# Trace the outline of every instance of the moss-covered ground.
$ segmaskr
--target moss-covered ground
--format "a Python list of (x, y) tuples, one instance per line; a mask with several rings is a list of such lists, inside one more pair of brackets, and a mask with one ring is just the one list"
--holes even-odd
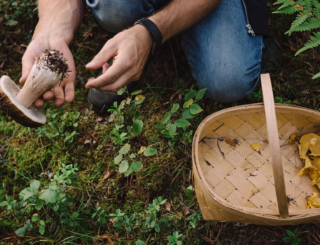
[[(63, 165), (78, 164), (77, 177), (63, 192), (74, 200), (66, 212), (70, 215), (75, 212), (80, 215), (75, 218), (76, 223), (62, 222), (64, 215), (47, 207), (37, 212), (41, 219), (53, 219), (45, 224), (45, 231), (42, 236), (39, 231), (40, 222), (32, 222), (33, 228), (20, 237), (14, 232), (23, 226), (36, 212), (32, 203), (25, 206), (19, 212), (15, 209), (10, 210), (5, 206), (0, 208), (0, 244), (43, 244), (47, 243), (94, 244), (135, 244), (139, 239), (147, 244), (168, 244), (168, 236), (177, 231), (184, 236), (178, 239), (185, 244), (282, 244), (287, 230), (300, 229), (299, 238), (302, 244), (320, 244), (319, 224), (307, 224), (290, 227), (272, 227), (214, 222), (200, 220), (193, 229), (188, 217), (195, 212), (200, 212), (194, 193), (184, 191), (192, 184), (191, 141), (181, 138), (174, 146), (170, 145), (170, 140), (155, 127), (175, 103), (183, 104), (185, 95), (195, 83), (186, 59), (180, 45), (179, 37), (174, 38), (165, 44), (159, 53), (149, 59), (142, 77), (137, 86), (146, 101), (137, 107), (144, 125), (141, 133), (123, 142), (131, 144), (132, 152), (137, 153), (142, 146), (151, 147), (158, 151), (155, 155), (147, 157), (142, 154), (136, 155), (143, 165), (141, 170), (126, 177), (118, 171), (119, 167), (114, 160), (122, 146), (114, 142), (114, 123), (108, 121), (110, 115), (102, 116), (95, 114), (87, 100), (87, 91), (84, 86), (87, 78), (98, 74), (87, 71), (84, 67), (100, 49), (109, 37), (96, 24), (87, 9), (84, 22), (71, 45), (71, 50), (74, 56), (77, 70), (75, 101), (56, 109), (51, 101), (45, 105), (44, 109), (47, 113), (48, 123), (40, 129), (31, 129), (23, 127), (13, 121), (0, 110), (0, 203), (7, 201), (12, 197), (20, 203), (19, 193), (30, 185), (30, 180), (41, 180), (41, 188), (45, 188), (53, 174), (57, 173)], [(295, 51), (301, 48), (309, 33), (294, 34), (290, 36), (283, 34), (289, 29), (293, 17), (271, 14), (276, 8), (272, 5), (273, 1), (269, 1), (271, 38), (275, 41), (267, 48), (271, 53), (267, 59), (269, 64), (262, 71), (271, 73), (275, 95), (279, 102), (289, 103), (318, 110), (320, 101), (320, 79), (312, 80), (312, 75), (320, 71), (319, 61), (320, 57), (319, 49), (309, 51), (295, 57)], [(8, 75), (17, 83), (21, 75), (21, 58), (30, 40), (37, 21), (36, 6), (33, 2), (24, 0), (15, 2), (0, 0), (0, 76)], [(158, 219), (167, 217), (170, 227), (164, 227), (158, 232), (151, 228), (143, 230), (140, 225), (135, 225), (129, 234), (124, 226), (115, 227), (112, 214), (118, 209), (129, 216), (133, 214), (145, 214), (150, 203), (160, 196), (168, 201), (156, 212)], [(232, 106), (262, 101), (259, 84), (253, 93), (243, 100), (230, 104), (221, 104), (204, 97), (199, 103), (203, 110), (198, 117), (191, 119), (191, 126), (187, 129), (194, 132), (202, 119), (214, 112)], [(132, 126), (130, 107), (123, 111), (125, 117), (124, 126)]]

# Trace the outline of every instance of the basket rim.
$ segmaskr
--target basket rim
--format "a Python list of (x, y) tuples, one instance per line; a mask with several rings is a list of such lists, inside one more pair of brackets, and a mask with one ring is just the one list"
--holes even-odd
[[(283, 219), (281, 220), (290, 219), (290, 220), (297, 219), (306, 218), (312, 216), (320, 216), (320, 209), (298, 209), (290, 210), (289, 217), (285, 218), (281, 218), (278, 210), (251, 208), (236, 205), (232, 205), (216, 194), (213, 190), (209, 185), (204, 175), (200, 166), (198, 153), (199, 149), (200, 136), (202, 131), (208, 123), (212, 121), (216, 117), (228, 112), (248, 110), (247, 114), (253, 109), (260, 109), (264, 110), (264, 103), (256, 103), (254, 104), (250, 104), (237, 106), (221, 110), (217, 112), (213, 113), (205, 118), (200, 124), (197, 129), (194, 136), (193, 143), (192, 157), (194, 169), (194, 174), (196, 174), (199, 178), (206, 190), (214, 200), (216, 200), (221, 206), (226, 207), (234, 211), (243, 213), (244, 214), (249, 214), (262, 217), (267, 218), (265, 215), (272, 219)], [(287, 108), (295, 111), (299, 115), (306, 116), (307, 113), (309, 117), (314, 117), (319, 120), (320, 116), (320, 112), (311, 109), (293, 105), (275, 103), (275, 109), (285, 109)]]

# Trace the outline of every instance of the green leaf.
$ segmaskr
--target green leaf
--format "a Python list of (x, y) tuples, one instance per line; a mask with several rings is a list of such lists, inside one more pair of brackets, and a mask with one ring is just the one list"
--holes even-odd
[(194, 90), (189, 91), (185, 96), (185, 99), (186, 101), (191, 99), (195, 97), (196, 95), (196, 91)]
[(132, 163), (130, 167), (132, 170), (132, 171), (137, 172), (143, 167), (143, 164), (139, 161), (135, 161), (137, 162)]
[(137, 121), (136, 120), (141, 118), (141, 113), (138, 111), (136, 111), (133, 117), (133, 121)]
[(206, 93), (207, 88), (205, 88), (200, 90), (199, 90), (196, 95), (195, 99), (195, 103), (196, 102), (200, 100), (204, 97), (205, 91)]
[(143, 241), (139, 240), (137, 241), (136, 241), (135, 245), (146, 245)]
[(193, 188), (194, 187), (190, 186), (189, 187), (185, 189), (185, 195), (188, 197), (193, 197), (194, 193)]
[(186, 119), (189, 119), (197, 117), (195, 116), (197, 115), (192, 115), (190, 112), (190, 108), (189, 108), (185, 110), (184, 110), (182, 114), (182, 117)]
[[(41, 223), (39, 227), (39, 232), (42, 236), (45, 232), (45, 226), (44, 221), (42, 225)], [(41, 222), (42, 221), (44, 220), (42, 220), (41, 219), (40, 224)]]
[(186, 101), (183, 106), (184, 109), (189, 108), (193, 103), (193, 99), (189, 99), (191, 100)]
[(286, 232), (289, 236), (294, 237), (295, 235), (292, 231), (288, 230), (286, 230)]
[(179, 119), (174, 122), (177, 127), (186, 127), (192, 125), (185, 119)]
[(168, 127), (168, 131), (171, 136), (174, 136), (176, 132), (176, 128), (177, 128), (175, 124), (169, 124)]
[(173, 105), (171, 111), (171, 113), (173, 113), (177, 112), (180, 106), (180, 105), (176, 103), (174, 104)]
[(40, 217), (36, 214), (34, 214), (31, 219), (32, 222), (38, 222), (40, 219)]
[(123, 161), (122, 161), (119, 168), (119, 172), (122, 173), (126, 172), (127, 171), (129, 167), (129, 163), (125, 160)]
[(131, 165), (125, 173), (124, 172), (125, 177), (129, 176), (133, 171), (131, 167)]
[(53, 204), (59, 201), (59, 194), (58, 192), (51, 189), (47, 189), (45, 190), (39, 195), (39, 199), (43, 200), (47, 203), (49, 203)]
[(285, 242), (291, 242), (292, 238), (293, 237), (284, 237), (283, 240)]
[(131, 159), (136, 158), (136, 155), (135, 154), (131, 154), (130, 157)]
[(115, 164), (119, 164), (122, 160), (123, 159), (123, 155), (121, 154), (120, 154), (115, 158), (114, 162), (115, 160)]
[(157, 233), (160, 232), (161, 229), (160, 228), (158, 224), (155, 224), (154, 229), (155, 227), (155, 230)]
[(295, 238), (292, 239), (292, 244), (294, 245), (298, 245), (300, 243), (301, 239), (295, 237)]
[(31, 191), (35, 193), (38, 189), (40, 185), (40, 181), (36, 180), (32, 180), (31, 179), (30, 184)]
[(118, 95), (122, 95), (126, 90), (126, 86), (125, 86), (118, 91), (117, 92)]
[(148, 147), (144, 152), (143, 154), (146, 156), (152, 156), (156, 154), (156, 150), (154, 148)]
[(161, 123), (164, 124), (168, 122), (168, 121), (171, 117), (171, 112), (167, 112), (163, 117), (161, 120)]
[(136, 120), (133, 124), (132, 128), (132, 132), (137, 136), (138, 135), (142, 132), (143, 125), (143, 121), (141, 120)]
[(315, 79), (320, 77), (320, 72), (318, 73), (311, 78), (314, 79)]
[(192, 104), (190, 107), (190, 113), (193, 114), (197, 114), (201, 112), (202, 111), (201, 107), (197, 104)]
[(34, 192), (30, 189), (32, 188), (28, 187), (24, 189), (19, 193), (19, 195), (20, 199), (24, 201), (33, 196), (34, 194)]
[(131, 95), (136, 95), (141, 93), (143, 91), (141, 90), (137, 90), (133, 92), (132, 91)]
[(130, 150), (131, 147), (130, 144), (128, 144), (124, 145), (120, 150), (119, 153), (122, 154), (127, 154)]
[(0, 207), (2, 207), (8, 205), (8, 202), (6, 201), (4, 201), (0, 203)]
[(25, 227), (24, 227), (17, 229), (15, 232), (15, 234), (20, 236), (24, 236), (27, 230)]

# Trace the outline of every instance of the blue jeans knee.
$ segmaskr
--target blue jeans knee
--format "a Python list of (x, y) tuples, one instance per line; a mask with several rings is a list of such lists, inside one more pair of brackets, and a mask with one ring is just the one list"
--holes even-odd
[(89, 7), (91, 11), (93, 16), (99, 25), (106, 31), (112, 33), (117, 33), (131, 26), (138, 20), (144, 17), (150, 16), (153, 13), (171, 0), (86, 0), (86, 2)]

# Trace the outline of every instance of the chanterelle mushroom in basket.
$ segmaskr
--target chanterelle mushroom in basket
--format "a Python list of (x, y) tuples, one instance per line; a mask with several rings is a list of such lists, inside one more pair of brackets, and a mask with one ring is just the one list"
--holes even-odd
[(22, 89), (21, 89), (7, 76), (2, 76), (0, 80), (0, 105), (5, 112), (6, 113), (17, 122), (24, 126), (31, 127), (39, 127), (46, 123), (46, 117), (42, 109), (32, 106), (35, 101), (42, 96), (45, 92), (50, 90), (61, 81), (65, 77), (68, 70), (68, 66), (65, 59), (63, 57), (62, 53), (56, 50), (46, 50), (38, 56)]

